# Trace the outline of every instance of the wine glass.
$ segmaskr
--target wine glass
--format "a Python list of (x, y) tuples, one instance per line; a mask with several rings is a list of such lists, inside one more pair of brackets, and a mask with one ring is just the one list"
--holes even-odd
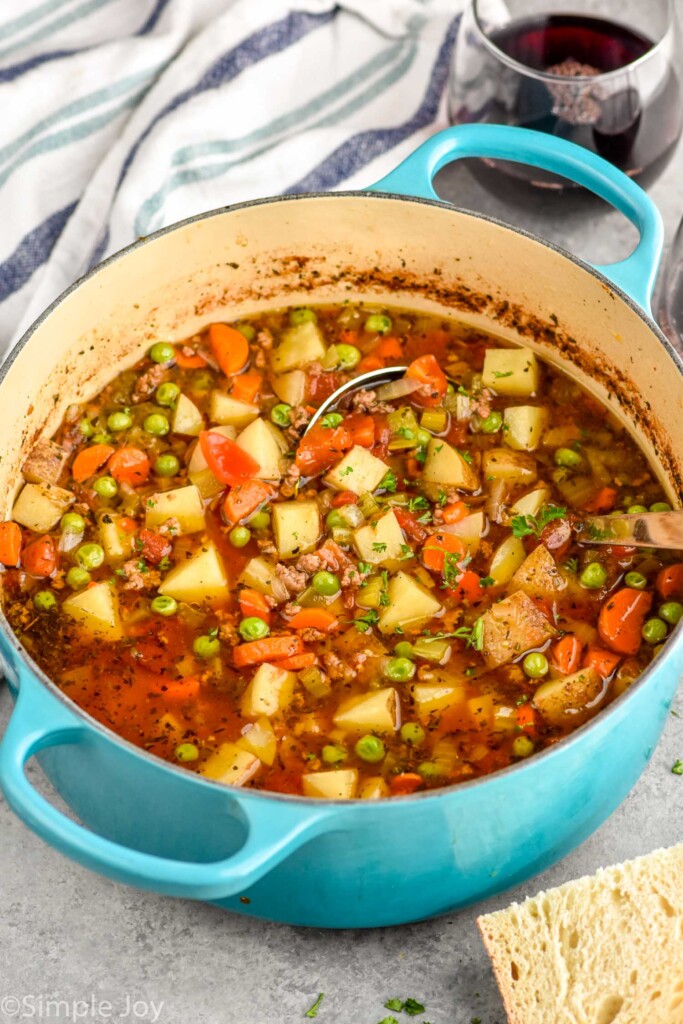
[[(601, 155), (645, 186), (658, 178), (671, 157), (681, 131), (683, 116), (679, 37), (673, 0), (601, 0), (598, 17), (594, 0), (473, 0), (463, 16), (453, 56), (448, 89), (449, 119), (454, 123), (481, 122), (521, 125), (573, 141)], [(511, 162), (487, 161), (488, 166), (538, 186), (555, 189), (572, 186), (565, 178)]]

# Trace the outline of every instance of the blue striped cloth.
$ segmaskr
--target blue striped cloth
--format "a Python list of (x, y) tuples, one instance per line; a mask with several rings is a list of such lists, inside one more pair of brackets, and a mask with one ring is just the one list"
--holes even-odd
[(301, 0), (294, 9), (280, 0), (43, 0), (28, 7), (5, 3), (0, 10), (0, 197), (3, 218), (0, 239), (0, 356), (58, 293), (108, 255), (139, 237), (189, 215), (258, 196), (365, 186), (377, 180), (427, 136), (445, 125), (444, 90), (462, 0)]

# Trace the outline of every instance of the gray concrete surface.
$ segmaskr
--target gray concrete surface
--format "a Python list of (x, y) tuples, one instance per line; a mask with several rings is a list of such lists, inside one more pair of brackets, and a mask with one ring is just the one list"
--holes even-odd
[[(644, 775), (625, 803), (581, 848), (547, 873), (481, 906), (426, 923), (393, 929), (334, 933), (286, 927), (235, 916), (206, 905), (166, 899), (120, 887), (71, 864), (28, 831), (0, 801), (0, 1023), (25, 1020), (150, 1021), (173, 1024), (296, 1024), (320, 991), (326, 994), (317, 1019), (322, 1024), (377, 1024), (389, 1011), (382, 1009), (386, 998), (413, 996), (426, 1005), (425, 1015), (400, 1020), (444, 1024), (504, 1024), (502, 1005), (475, 924), (476, 912), (505, 906), (510, 901), (618, 861), (683, 840), (683, 778), (670, 772), (676, 758), (683, 758), (683, 718), (670, 717), (664, 738)], [(485, 192), (463, 166), (445, 171), (438, 182), (442, 194), (459, 205), (484, 211), (537, 232), (596, 262), (621, 257), (633, 243), (634, 234), (620, 215), (540, 196), (532, 204), (504, 205)], [(683, 211), (683, 150), (651, 192), (664, 214), (669, 240)], [(10, 713), (7, 690), (0, 693), (0, 729)], [(678, 698), (678, 711), (683, 717), (683, 691)]]

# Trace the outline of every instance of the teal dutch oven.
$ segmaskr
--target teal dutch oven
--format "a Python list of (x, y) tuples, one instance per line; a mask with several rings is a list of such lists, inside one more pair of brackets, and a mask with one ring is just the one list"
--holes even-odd
[[(476, 125), (450, 129), (432, 138), (369, 191), (280, 197), (229, 207), (171, 226), (117, 254), (65, 292), (28, 331), (1, 371), (0, 432), (5, 444), (0, 469), (0, 516), (8, 516), (25, 454), (40, 435), (52, 433), (69, 403), (89, 399), (123, 366), (132, 364), (154, 339), (181, 339), (214, 319), (233, 318), (277, 306), (361, 298), (436, 312), (533, 348), (547, 361), (568, 371), (630, 427), (657, 470), (673, 504), (679, 505), (683, 443), (683, 366), (649, 314), (649, 302), (662, 245), (661, 220), (641, 188), (597, 156), (557, 139), (516, 128)], [(222, 786), (155, 758), (123, 740), (78, 709), (34, 664), (2, 619), (0, 650), (16, 705), (0, 748), (0, 783), (10, 806), (39, 836), (72, 859), (119, 882), (160, 893), (213, 902), (233, 911), (304, 926), (359, 927), (397, 924), (444, 913), (519, 883), (557, 861), (594, 831), (625, 797), (645, 767), (662, 730), (682, 670), (683, 640), (680, 629), (634, 686), (588, 724), (540, 755), (480, 780), (393, 800), (330, 802)], [(539, 238), (440, 201), (432, 188), (433, 175), (451, 160), (471, 156), (518, 161), (561, 174), (592, 190), (632, 220), (641, 238), (632, 256), (609, 267), (593, 267)], [(24, 770), (34, 756), (78, 822), (41, 796)]]

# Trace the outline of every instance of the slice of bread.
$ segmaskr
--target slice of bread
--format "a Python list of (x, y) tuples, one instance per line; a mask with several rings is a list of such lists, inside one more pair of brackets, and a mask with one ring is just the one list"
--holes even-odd
[(478, 917), (478, 924), (502, 995), (510, 1024), (683, 1024), (683, 844), (667, 850), (659, 850), (623, 864), (599, 870), (596, 875), (575, 880), (497, 912)]

